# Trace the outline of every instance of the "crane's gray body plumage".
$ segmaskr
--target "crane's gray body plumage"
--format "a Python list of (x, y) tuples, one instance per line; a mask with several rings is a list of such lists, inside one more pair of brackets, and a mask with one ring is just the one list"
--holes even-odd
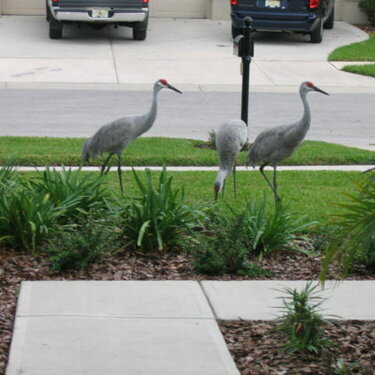
[(121, 156), (124, 149), (137, 138), (151, 128), (156, 118), (157, 112), (157, 96), (160, 90), (164, 88), (168, 88), (180, 93), (182, 93), (172, 86), (165, 80), (161, 79), (156, 82), (153, 87), (153, 96), (150, 110), (146, 114), (140, 115), (134, 115), (123, 117), (103, 126), (91, 137), (84, 142), (82, 149), (82, 158), (84, 162), (108, 152), (109, 156), (103, 164), (101, 168), (103, 174), (107, 164), (113, 155), (118, 155), (118, 171), (121, 190), (123, 189), (121, 174)]
[(215, 143), (219, 158), (219, 170), (215, 181), (214, 188), (217, 193), (221, 191), (224, 185), (225, 180), (235, 168), (236, 157), (248, 140), (248, 129), (244, 121), (238, 119), (234, 119), (225, 122), (221, 125), (216, 133), (216, 138)]
[[(275, 196), (276, 204), (280, 199), (277, 194), (276, 170), (278, 163), (292, 155), (295, 150), (304, 139), (310, 127), (311, 117), (310, 109), (306, 97), (308, 92), (315, 91), (330, 95), (315, 86), (310, 82), (303, 82), (300, 86), (299, 92), (303, 105), (303, 115), (301, 119), (293, 124), (278, 126), (262, 131), (256, 138), (251, 146), (247, 156), (247, 164), (253, 166), (260, 165), (260, 171), (273, 191)], [(270, 165), (274, 167), (273, 183), (268, 179), (263, 170), (266, 165)]]
[(304, 109), (303, 117), (299, 121), (289, 125), (284, 125), (278, 126), (262, 131), (256, 138), (250, 148), (247, 158), (247, 163), (253, 166), (260, 164), (265, 164), (275, 166), (281, 161), (292, 155), (296, 148), (298, 147), (305, 137), (309, 128), (311, 119), (310, 110), (306, 97), (307, 91), (300, 86), (300, 93)]

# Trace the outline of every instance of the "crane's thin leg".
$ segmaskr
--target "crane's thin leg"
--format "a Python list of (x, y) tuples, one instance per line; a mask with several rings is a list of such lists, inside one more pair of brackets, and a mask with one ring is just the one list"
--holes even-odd
[(262, 164), (264, 165), (260, 166), (260, 169), (259, 169), (261, 173), (272, 190), (273, 192), (274, 190), (274, 188), (272, 184), (264, 172), (264, 168), (268, 165), (266, 164)]
[(275, 164), (274, 168), (273, 179), (274, 192), (275, 198), (275, 203), (277, 206), (280, 202), (280, 198), (277, 193), (277, 189), (278, 185), (277, 186), (277, 181), (276, 172), (277, 174), (276, 168), (277, 168)]
[(120, 186), (121, 191), (123, 194), (123, 187), (122, 178), (121, 161), (121, 157), (122, 156), (118, 155), (118, 171)]
[(233, 169), (233, 176), (234, 192), (234, 197), (237, 198), (236, 189), (236, 164), (234, 164)]
[(100, 173), (102, 176), (104, 172), (107, 164), (113, 155), (114, 154), (110, 153), (107, 159), (106, 159), (101, 167), (101, 171)]

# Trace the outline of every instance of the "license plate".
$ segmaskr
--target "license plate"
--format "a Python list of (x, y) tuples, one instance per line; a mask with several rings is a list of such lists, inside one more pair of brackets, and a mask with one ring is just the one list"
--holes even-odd
[(281, 0), (265, 0), (265, 6), (271, 8), (277, 8), (281, 7)]
[(95, 18), (108, 18), (108, 10), (106, 9), (93, 9), (92, 12), (92, 17)]

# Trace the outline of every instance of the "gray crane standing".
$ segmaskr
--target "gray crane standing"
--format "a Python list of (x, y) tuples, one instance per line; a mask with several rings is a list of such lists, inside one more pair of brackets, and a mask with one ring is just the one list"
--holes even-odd
[(116, 154), (118, 158), (118, 173), (121, 191), (123, 192), (123, 186), (121, 172), (121, 157), (123, 150), (137, 138), (150, 129), (156, 119), (157, 111), (157, 97), (160, 90), (166, 88), (171, 89), (181, 94), (183, 93), (171, 85), (164, 79), (157, 80), (153, 87), (153, 97), (150, 110), (146, 114), (140, 115), (134, 115), (123, 117), (103, 126), (91, 137), (87, 139), (83, 145), (82, 152), (82, 157), (83, 161), (88, 162), (90, 158), (94, 158), (108, 152), (109, 156), (104, 162), (101, 167), (101, 174), (103, 174), (110, 159)]
[(234, 193), (236, 197), (236, 157), (246, 143), (248, 138), (248, 129), (244, 121), (238, 119), (234, 119), (225, 122), (220, 126), (216, 134), (216, 138), (215, 143), (219, 158), (219, 170), (214, 184), (215, 200), (217, 200), (219, 192), (224, 189), (226, 179), (233, 170)]
[[(276, 169), (278, 164), (283, 160), (290, 156), (300, 144), (306, 135), (310, 125), (311, 118), (310, 111), (306, 96), (309, 91), (314, 91), (329, 95), (329, 94), (315, 86), (310, 82), (304, 82), (300, 84), (299, 92), (302, 100), (304, 111), (302, 118), (298, 122), (288, 125), (278, 126), (262, 131), (256, 138), (254, 142), (251, 146), (247, 156), (247, 165), (260, 165), (260, 171), (263, 176), (272, 190), (274, 194), (276, 205), (280, 200), (277, 191)], [(273, 166), (273, 180), (272, 184), (264, 172), (264, 168), (268, 165)]]

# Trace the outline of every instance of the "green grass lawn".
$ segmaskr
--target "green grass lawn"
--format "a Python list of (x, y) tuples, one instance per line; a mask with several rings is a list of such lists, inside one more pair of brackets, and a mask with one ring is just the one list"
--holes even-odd
[(375, 33), (371, 35), (369, 39), (364, 41), (355, 43), (335, 49), (329, 56), (328, 59), (330, 61), (375, 61)]
[(347, 65), (342, 68), (342, 70), (353, 73), (365, 75), (373, 77), (375, 77), (375, 64), (366, 64), (364, 65)]
[[(333, 172), (321, 171), (317, 172), (301, 171), (284, 171), (278, 173), (279, 192), (285, 203), (290, 205), (291, 210), (301, 215), (305, 215), (311, 220), (318, 221), (323, 226), (330, 221), (334, 214), (340, 212), (342, 208), (335, 206), (333, 202), (341, 202), (345, 200), (344, 192), (350, 192), (355, 190), (352, 182), (361, 175), (356, 172)], [(250, 201), (254, 198), (261, 200), (265, 194), (268, 203), (269, 209), (273, 208), (274, 202), (273, 194), (263, 178), (257, 170), (237, 173), (237, 199), (234, 199), (233, 188), (233, 177), (228, 178), (224, 196), (220, 195), (217, 207), (225, 211), (229, 211), (229, 206), (239, 211), (246, 200)], [(206, 201), (213, 202), (214, 195), (213, 186), (216, 174), (215, 172), (168, 172), (168, 176), (173, 175), (173, 187), (178, 188), (184, 188), (186, 201), (191, 204), (200, 201)], [(125, 192), (128, 196), (136, 197), (138, 193), (135, 184), (132, 172), (124, 172), (123, 177)], [(120, 193), (117, 172), (110, 172), (106, 178), (107, 187), (116, 193)], [(153, 176), (157, 182), (159, 172), (153, 172)], [(141, 178), (145, 177), (145, 172), (137, 172)]]
[[(158, 138), (139, 138), (123, 152), (123, 165), (138, 166), (146, 165), (151, 166), (163, 165), (178, 166), (214, 166), (218, 164), (216, 151), (209, 149), (203, 149), (195, 146), (202, 144), (202, 141), (182, 139)], [(84, 139), (76, 138), (15, 137), (0, 137), (0, 165), (9, 162), (15, 165), (35, 166), (40, 165), (81, 165), (81, 149)], [(375, 158), (374, 152), (316, 141), (305, 141), (297, 150), (293, 156), (285, 161), (283, 165), (316, 165), (321, 164), (325, 165), (344, 164), (370, 164)], [(238, 164), (243, 165), (247, 154), (243, 151), (239, 157)], [(90, 165), (100, 165), (104, 158), (93, 160)]]

